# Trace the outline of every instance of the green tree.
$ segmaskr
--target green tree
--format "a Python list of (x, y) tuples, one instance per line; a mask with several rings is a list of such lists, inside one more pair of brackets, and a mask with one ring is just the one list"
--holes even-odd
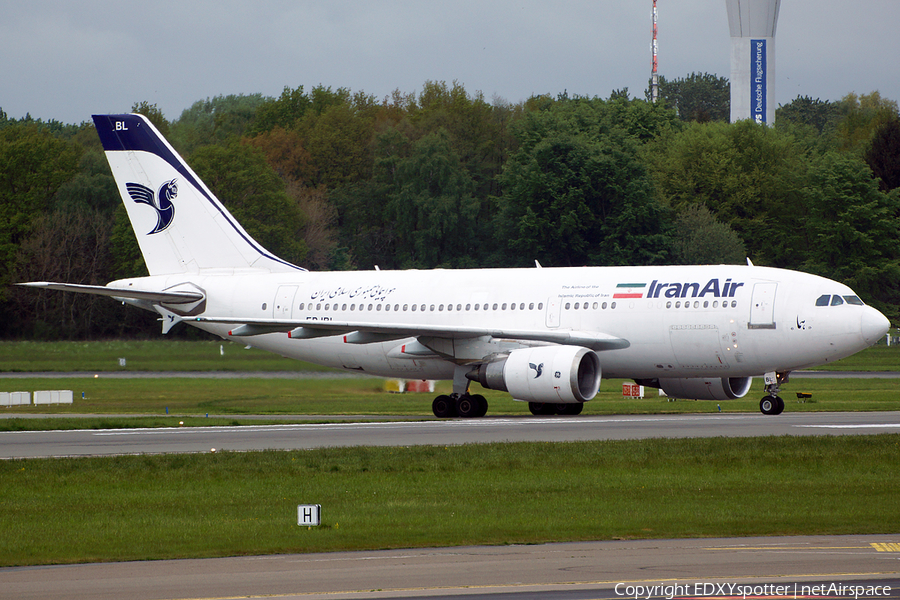
[(10, 283), (10, 270), (13, 266), (19, 247), (31, 234), (37, 219), (50, 209), (52, 198), (59, 188), (76, 174), (81, 151), (77, 145), (55, 138), (48, 130), (40, 130), (36, 125), (13, 125), (0, 130), (0, 224), (0, 291), (0, 298), (5, 295), (6, 285)]
[(404, 268), (418, 268), (474, 266), (472, 258), (479, 240), (472, 233), (479, 210), (478, 202), (471, 196), (475, 185), (450, 146), (449, 135), (446, 131), (440, 130), (424, 137), (413, 145), (410, 157), (398, 160), (393, 189), (389, 195), (386, 209), (388, 217), (397, 227), (396, 247), (399, 265)]
[(756, 263), (782, 267), (796, 267), (801, 259), (804, 241), (796, 234), (796, 220), (804, 211), (800, 190), (805, 182), (807, 159), (792, 136), (777, 129), (758, 125), (746, 120), (734, 124), (720, 123), (693, 123), (683, 131), (662, 137), (645, 154), (654, 171), (659, 192), (666, 203), (679, 212), (694, 204), (704, 205), (721, 221), (731, 227), (745, 243), (750, 256)]
[(807, 257), (802, 266), (804, 270), (844, 282), (860, 294), (896, 319), (897, 306), (900, 302), (900, 248), (896, 245), (900, 233), (900, 194), (881, 192), (866, 163), (854, 156), (835, 152), (830, 152), (811, 161), (807, 186), (803, 189), (806, 205), (804, 223), (808, 238)]
[(276, 127), (284, 129), (292, 129), (305, 114), (311, 104), (311, 99), (304, 91), (302, 84), (294, 90), (286, 86), (278, 99), (269, 99), (258, 106), (251, 129), (251, 133), (260, 133), (269, 131)]
[(649, 264), (669, 261), (669, 240), (665, 224), (667, 220), (664, 207), (656, 201), (651, 180), (639, 156), (640, 139), (615, 125), (621, 99), (610, 103), (597, 99), (559, 99), (542, 110), (527, 112), (516, 128), (519, 150), (507, 163), (499, 180), (503, 188), (501, 225), (510, 250), (522, 266), (538, 258), (542, 264), (555, 266)]
[[(664, 76), (659, 76), (659, 101), (670, 107), (675, 109), (680, 119), (686, 121), (707, 122), (711, 121), (728, 122), (730, 118), (730, 81), (726, 78), (707, 73), (692, 73), (687, 77), (668, 80)], [(648, 87), (645, 98), (650, 99), (650, 92)]]
[(164, 137), (168, 137), (169, 133), (169, 124), (161, 111), (156, 104), (151, 104), (146, 101), (133, 104), (131, 111), (133, 113), (138, 113), (144, 115), (160, 132)]
[(223, 146), (206, 146), (199, 149), (191, 156), (190, 163), (194, 170), (251, 236), (276, 255), (295, 264), (301, 264), (305, 257), (307, 249), (301, 236), (305, 217), (296, 202), (292, 201), (285, 191), (285, 183), (267, 163), (261, 151), (237, 140)]
[(243, 136), (249, 129), (259, 107), (264, 103), (273, 100), (260, 94), (240, 95), (217, 96), (196, 102), (189, 108), (183, 111), (179, 119), (172, 123), (168, 140), (183, 154), (190, 154), (202, 145), (221, 144), (233, 138)]
[(875, 130), (885, 123), (898, 117), (898, 105), (896, 101), (882, 97), (878, 91), (867, 94), (859, 95), (851, 93), (844, 97), (839, 104), (843, 117), (838, 123), (837, 130), (837, 137), (840, 148), (845, 151), (863, 151), (868, 145)]
[(834, 129), (841, 116), (841, 110), (838, 105), (827, 100), (813, 99), (810, 96), (799, 96), (787, 105), (779, 106), (776, 112), (776, 124), (785, 121), (799, 125), (808, 125), (821, 135)]
[(874, 133), (869, 147), (864, 154), (864, 158), (874, 174), (880, 181), (881, 189), (887, 191), (900, 188), (900, 117), (895, 116), (877, 128)]
[(673, 240), (673, 258), (675, 263), (688, 265), (699, 264), (743, 264), (747, 256), (745, 247), (740, 237), (727, 225), (719, 221), (705, 206), (695, 204), (685, 207), (677, 216), (674, 223)]

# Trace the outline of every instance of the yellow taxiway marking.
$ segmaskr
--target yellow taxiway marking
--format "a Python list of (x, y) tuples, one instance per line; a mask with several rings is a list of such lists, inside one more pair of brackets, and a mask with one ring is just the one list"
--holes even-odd
[(900, 552), (900, 543), (871, 543), (871, 546), (879, 552)]

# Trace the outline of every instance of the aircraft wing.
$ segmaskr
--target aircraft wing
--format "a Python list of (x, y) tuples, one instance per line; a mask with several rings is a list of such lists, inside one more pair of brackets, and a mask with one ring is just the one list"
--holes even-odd
[(235, 336), (249, 336), (277, 332), (289, 333), (291, 338), (302, 339), (343, 335), (348, 343), (366, 343), (411, 337), (470, 338), (485, 336), (501, 339), (550, 342), (559, 344), (583, 346), (597, 351), (627, 348), (630, 344), (627, 340), (599, 332), (563, 330), (528, 330), (483, 328), (448, 325), (420, 325), (340, 321), (258, 319), (254, 320), (206, 317), (195, 317), (193, 321), (238, 325), (229, 334)]
[(111, 287), (49, 282), (30, 282), (15, 284), (22, 286), (90, 294), (120, 298), (124, 298), (171, 304), (186, 304), (203, 300), (204, 296), (202, 293), (190, 291), (146, 291), (127, 288), (115, 288)]

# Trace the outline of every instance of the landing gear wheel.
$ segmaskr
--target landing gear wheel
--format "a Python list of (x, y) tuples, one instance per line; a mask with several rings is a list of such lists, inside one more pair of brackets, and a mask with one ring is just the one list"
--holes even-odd
[(432, 408), (434, 415), (439, 418), (449, 418), (457, 416), (457, 408), (456, 403), (450, 396), (444, 395), (440, 395), (433, 401)]
[(484, 413), (480, 413), (483, 407), (486, 413), (487, 406), (486, 399), (482, 404), (475, 395), (464, 394), (459, 397), (456, 402), (456, 411), (459, 416), (465, 418), (473, 418), (483, 416)]
[(582, 413), (583, 408), (583, 404), (568, 403), (566, 404), (555, 404), (555, 411), (557, 415), (574, 416)]
[(784, 403), (783, 399), (777, 396), (764, 396), (760, 402), (760, 409), (763, 414), (770, 415), (777, 415), (784, 411)]
[(477, 404), (478, 408), (477, 414), (474, 416), (479, 417), (483, 417), (486, 415), (488, 408), (488, 403), (485, 397), (479, 394), (475, 394), (470, 396), (475, 403)]
[(551, 415), (556, 414), (555, 405), (547, 403), (529, 402), (529, 409), (532, 414), (536, 416), (542, 416)]

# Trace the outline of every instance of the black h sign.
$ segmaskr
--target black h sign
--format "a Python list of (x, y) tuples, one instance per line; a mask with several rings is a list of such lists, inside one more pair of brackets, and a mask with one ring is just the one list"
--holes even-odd
[(314, 505), (298, 505), (298, 526), (318, 526), (320, 523), (321, 505), (316, 504)]

